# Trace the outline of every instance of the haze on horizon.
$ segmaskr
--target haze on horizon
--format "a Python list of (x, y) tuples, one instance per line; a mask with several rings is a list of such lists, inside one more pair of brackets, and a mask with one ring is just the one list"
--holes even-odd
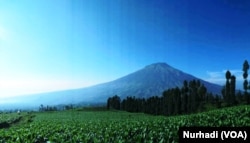
[(79, 88), (113, 80), (135, 71), (153, 63), (164, 62), (176, 68), (205, 80), (222, 85), (225, 81), (225, 71), (230, 70), (237, 78), (237, 87), (242, 87), (242, 65), (245, 59), (250, 62), (250, 2), (246, 0), (235, 1), (231, 0), (206, 0), (202, 1), (196, 0), (185, 1), (163, 0), (156, 1), (152, 0), (85, 0), (81, 1), (61, 0), (14, 0), (10, 1), (0, 0), (0, 98), (12, 96), (53, 91), (66, 89)]

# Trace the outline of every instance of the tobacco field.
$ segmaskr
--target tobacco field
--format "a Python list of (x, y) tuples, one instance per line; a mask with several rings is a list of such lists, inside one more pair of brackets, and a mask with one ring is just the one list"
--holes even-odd
[(119, 111), (78, 111), (74, 110), (70, 111), (41, 112), (27, 113), (22, 113), (19, 115), (11, 113), (15, 115), (1, 114), (0, 122), (2, 123), (11, 118), (19, 118), (21, 119), (20, 123), (10, 125), (10, 127), (0, 129), (0, 143), (76, 143), (117, 143), (138, 142), (153, 143), (157, 142), (159, 143), (178, 142), (178, 131), (179, 127), (184, 126), (190, 127), (191, 126), (203, 126), (220, 127), (224, 126), (229, 127), (235, 127), (250, 126), (250, 106), (248, 105), (226, 108), (196, 114), (186, 115), (181, 115), (168, 117), (162, 116), (155, 116), (138, 113), (131, 113)]

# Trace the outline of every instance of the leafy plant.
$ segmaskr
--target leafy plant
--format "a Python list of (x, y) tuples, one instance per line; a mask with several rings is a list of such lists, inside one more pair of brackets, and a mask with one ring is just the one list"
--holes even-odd
[[(215, 127), (228, 126), (250, 126), (250, 105), (246, 106), (242, 106), (227, 108), (196, 114), (168, 117), (147, 115), (139, 113), (118, 112), (108, 111), (97, 112), (79, 111), (61, 111), (46, 113), (32, 113), (36, 115), (33, 122), (28, 122), (19, 126), (14, 126), (8, 129), (0, 129), (0, 143), (8, 142), (9, 143), (15, 142), (38, 143), (40, 142), (55, 143), (63, 142), (68, 143), (97, 143), (116, 142), (120, 143), (133, 142), (145, 142), (150, 143), (157, 142), (161, 143), (170, 142), (178, 142), (178, 129), (182, 126), (211, 126)], [(7, 115), (2, 119), (8, 119)]]

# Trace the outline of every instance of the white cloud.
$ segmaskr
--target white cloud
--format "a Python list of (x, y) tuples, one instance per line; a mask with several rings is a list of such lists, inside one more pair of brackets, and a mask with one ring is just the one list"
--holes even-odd
[[(226, 81), (225, 74), (227, 71), (228, 70), (223, 70), (221, 71), (208, 71), (206, 72), (208, 76), (208, 77), (205, 78), (206, 81), (217, 84), (224, 85)], [(242, 70), (236, 69), (232, 69), (234, 70), (229, 70), (232, 76), (233, 74), (236, 78), (236, 84), (237, 88), (241, 88), (242, 86), (243, 79), (242, 74), (243, 74)]]
[[(231, 74), (235, 75), (236, 74), (242, 74), (243, 72), (244, 71), (237, 69), (233, 69), (235, 70), (229, 70)], [(226, 73), (227, 71), (228, 70), (223, 70), (223, 73)]]
[(208, 74), (210, 78), (217, 78), (222, 76), (222, 72), (211, 72), (207, 71), (207, 75)]
[[(232, 76), (233, 74), (236, 78), (236, 80), (241, 81), (243, 81), (243, 74), (242, 76), (243, 72), (242, 70), (235, 69), (233, 70), (229, 70)], [(227, 70), (223, 70), (224, 74), (224, 77)]]

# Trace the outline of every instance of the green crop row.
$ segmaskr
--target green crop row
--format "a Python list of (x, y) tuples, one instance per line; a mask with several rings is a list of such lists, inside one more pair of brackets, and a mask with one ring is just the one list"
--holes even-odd
[(17, 119), (21, 116), (19, 114), (15, 113), (0, 113), (0, 123), (5, 122), (12, 122), (12, 121)]
[(125, 112), (115, 112), (107, 111), (97, 112), (75, 111), (69, 111), (42, 113), (35, 113), (36, 115), (33, 122), (24, 124), (22, 126), (14, 127), (7, 129), (0, 129), (0, 143), (13, 143), (11, 142), (20, 143), (45, 143), (43, 142), (52, 143), (52, 142), (59, 143), (63, 142), (66, 143), (105, 143), (112, 142), (110, 143), (141, 142), (150, 143), (157, 142), (161, 143), (170, 142), (178, 142), (178, 129), (182, 126), (211, 126), (215, 127), (226, 126), (250, 126), (250, 106), (240, 106), (224, 109), (211, 111), (197, 114), (177, 116), (168, 117), (129, 113)]

